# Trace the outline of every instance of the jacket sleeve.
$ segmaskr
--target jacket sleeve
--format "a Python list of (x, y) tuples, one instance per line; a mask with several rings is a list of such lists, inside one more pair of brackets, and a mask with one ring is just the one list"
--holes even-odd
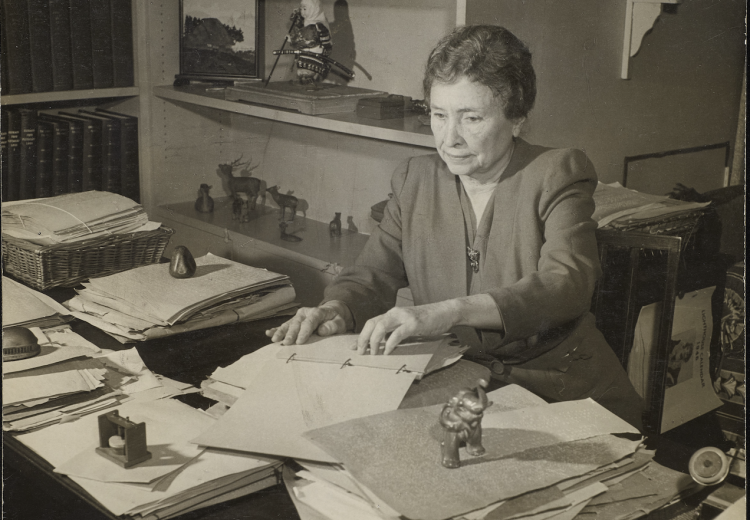
[(525, 276), (513, 284), (490, 292), (496, 302), (504, 324), (503, 344), (530, 338), (530, 346), (541, 338), (589, 311), (595, 283), (601, 273), (595, 236), (596, 224), (591, 217), (594, 210), (593, 194), (597, 181), (595, 170), (582, 151), (574, 150), (556, 150), (540, 165), (544, 170), (534, 200), (538, 205), (539, 222), (542, 227), (544, 242), (541, 248), (537, 271)]
[(402, 254), (402, 237), (400, 196), (407, 177), (409, 161), (400, 165), (393, 174), (391, 181), (392, 197), (387, 203), (382, 221), (371, 235), (354, 265), (343, 270), (325, 290), (323, 302), (333, 300), (343, 301), (349, 308), (353, 314), (356, 332), (360, 332), (368, 319), (384, 313), (395, 306), (397, 291), (408, 285)]

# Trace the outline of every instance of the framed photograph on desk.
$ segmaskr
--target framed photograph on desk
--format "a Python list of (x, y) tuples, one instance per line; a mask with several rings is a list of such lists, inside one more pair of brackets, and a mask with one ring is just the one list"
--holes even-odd
[(180, 0), (180, 72), (176, 77), (175, 86), (186, 84), (191, 80), (226, 82), (260, 79), (263, 74), (263, 50), (264, 0)]

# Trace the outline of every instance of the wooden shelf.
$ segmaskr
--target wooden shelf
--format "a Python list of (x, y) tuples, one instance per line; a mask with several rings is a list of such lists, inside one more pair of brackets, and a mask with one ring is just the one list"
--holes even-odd
[(140, 91), (139, 87), (123, 87), (121, 88), (93, 89), (62, 91), (57, 91), (11, 95), (2, 95), (2, 106), (26, 104), (59, 102), (92, 99), (127, 97), (139, 96)]
[(233, 240), (238, 247), (252, 246), (283, 257), (295, 260), (305, 265), (335, 274), (338, 266), (345, 267), (353, 264), (369, 237), (368, 235), (343, 229), (341, 237), (331, 237), (329, 233), (329, 225), (297, 215), (294, 221), (289, 221), (286, 232), (303, 239), (298, 242), (291, 242), (280, 239), (279, 219), (280, 214), (278, 209), (258, 203), (256, 210), (249, 213), (251, 221), (242, 223), (232, 219), (232, 197), (214, 199), (215, 207), (213, 213), (201, 213), (195, 210), (193, 201), (168, 204), (158, 206), (153, 219), (165, 218), (185, 224), (202, 231)]
[(377, 120), (358, 117), (354, 112), (340, 114), (320, 115), (308, 115), (289, 110), (234, 101), (224, 100), (224, 89), (220, 88), (192, 85), (183, 87), (163, 86), (154, 87), (154, 95), (160, 98), (276, 121), (302, 126), (363, 137), (419, 146), (434, 149), (434, 140), (429, 126), (420, 124), (416, 116), (386, 120)]

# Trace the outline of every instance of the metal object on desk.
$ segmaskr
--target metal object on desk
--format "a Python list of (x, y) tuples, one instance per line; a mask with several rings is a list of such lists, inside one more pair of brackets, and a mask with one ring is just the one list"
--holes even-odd
[(730, 462), (725, 453), (719, 449), (714, 447), (704, 447), (694, 453), (689, 462), (689, 472), (692, 478), (699, 484), (706, 486), (716, 485), (724, 481), (729, 474)]
[(192, 254), (186, 246), (177, 246), (172, 255), (169, 267), (169, 274), (174, 278), (183, 279), (192, 277), (195, 273), (197, 269), (197, 264)]
[(41, 348), (35, 335), (27, 327), (9, 327), (2, 330), (3, 362), (7, 362), (12, 361), (30, 358), (36, 356), (41, 352)]
[(146, 433), (146, 423), (135, 423), (119, 415), (118, 409), (98, 416), (99, 438), (99, 446), (95, 451), (102, 456), (116, 463), (124, 468), (128, 468), (152, 458), (152, 454), (147, 450)]
[(470, 455), (481, 456), (486, 452), (482, 444), (482, 435), (481, 422), (484, 410), (493, 404), (488, 400), (484, 389), (489, 385), (485, 379), (479, 379), (474, 389), (466, 388), (462, 389), (444, 405), (440, 415), (440, 423), (444, 430), (444, 437), (441, 443), (441, 461), (443, 466), (450, 469), (460, 467), (460, 460), (459, 449), (462, 442), (466, 444), (466, 450)]

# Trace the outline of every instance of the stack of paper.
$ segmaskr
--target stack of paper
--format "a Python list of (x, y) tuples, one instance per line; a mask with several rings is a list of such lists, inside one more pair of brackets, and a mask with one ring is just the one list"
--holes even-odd
[(162, 520), (219, 502), (242, 496), (275, 484), (282, 461), (278, 459), (206, 449), (189, 442), (190, 438), (194, 437), (211, 426), (215, 420), (204, 413), (171, 399), (126, 403), (117, 408), (119, 414), (136, 423), (144, 422), (146, 426), (147, 448), (152, 455), (151, 459), (128, 469), (124, 469), (96, 453), (95, 449), (99, 444), (97, 416), (92, 415), (70, 423), (56, 425), (17, 438), (50, 462), (58, 473), (66, 474), (113, 514)]
[(486, 412), (482, 423), (484, 455), (474, 458), (461, 448), (461, 468), (449, 469), (442, 467), (440, 444), (443, 430), (437, 421), (442, 406), (394, 411), (344, 422), (307, 432), (304, 436), (336, 460), (336, 464), (299, 461), (305, 470), (295, 475), (285, 474), (285, 481), (303, 519), (402, 518), (433, 520), (456, 518), (471, 520), (551, 519), (568, 520), (583, 512), (595, 513), (598, 520), (614, 519), (626, 512), (634, 518), (664, 505), (695, 486), (690, 477), (661, 467), (651, 461), (652, 454), (640, 448), (641, 439), (636, 430), (591, 400), (548, 404), (519, 387), (512, 385), (490, 393), (489, 398), (494, 403)]
[[(42, 346), (42, 353), (36, 357), (3, 364), (4, 385), (3, 398), (3, 429), (7, 431), (29, 431), (60, 422), (65, 422), (121, 403), (128, 400), (148, 401), (198, 391), (194, 387), (156, 375), (146, 368), (136, 349), (114, 352), (93, 359), (85, 356), (95, 355), (95, 351), (81, 346), (53, 346), (49, 343)], [(67, 336), (78, 336), (71, 332), (47, 332), (50, 337), (70, 341)], [(97, 380), (95, 387), (91, 388), (93, 382), (90, 376)], [(37, 335), (46, 336), (41, 330)]]
[(15, 326), (36, 327), (47, 327), (62, 324), (72, 319), (68, 310), (50, 297), (32, 289), (9, 278), (2, 276), (2, 328)]
[(197, 271), (191, 278), (179, 279), (170, 276), (168, 264), (154, 264), (100, 278), (92, 278), (73, 299), (65, 303), (74, 316), (103, 330), (121, 341), (141, 341), (230, 323), (264, 318), (290, 312), (294, 307), (295, 292), (287, 276), (248, 266), (210, 254), (197, 259)]
[[(4, 203), (2, 210), (2, 232), (11, 236), (42, 245), (73, 242), (91, 239), (110, 234), (134, 232), (148, 225), (148, 217), (142, 206), (123, 196), (107, 192), (91, 191), (87, 192), (68, 194), (50, 198), (28, 200)], [(142, 230), (149, 230), (159, 228), (157, 224)]]
[(688, 202), (672, 199), (666, 196), (651, 195), (622, 187), (619, 183), (607, 184), (599, 183), (594, 193), (595, 211), (592, 218), (597, 221), (599, 228), (608, 227), (625, 231), (656, 227), (658, 230), (660, 225), (672, 222), (671, 226), (679, 225), (673, 223), (693, 219), (685, 225), (692, 227), (696, 211), (699, 215), (709, 203)]

